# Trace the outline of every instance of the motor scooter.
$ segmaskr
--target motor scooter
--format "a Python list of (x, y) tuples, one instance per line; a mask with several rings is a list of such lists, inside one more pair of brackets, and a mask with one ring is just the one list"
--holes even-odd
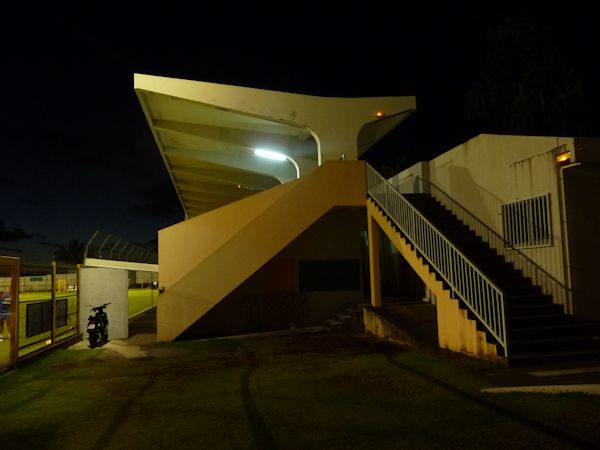
[(110, 303), (104, 303), (106, 304), (91, 308), (91, 313), (88, 319), (87, 330), (89, 343), (90, 348), (94, 348), (105, 344), (108, 340), (108, 318), (105, 309)]

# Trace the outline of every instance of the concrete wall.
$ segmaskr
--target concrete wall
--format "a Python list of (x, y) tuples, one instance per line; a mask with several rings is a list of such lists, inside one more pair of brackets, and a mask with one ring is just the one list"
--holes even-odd
[[(158, 340), (173, 340), (191, 326), (218, 303), (224, 299), (308, 228), (334, 207), (363, 206), (366, 198), (365, 187), (365, 167), (363, 161), (327, 161), (311, 174), (294, 182), (274, 188), (278, 192), (274, 200), (267, 195), (256, 194), (269, 203), (253, 210), (244, 203), (253, 197), (225, 206), (231, 209), (227, 215), (207, 214), (213, 221), (194, 221), (193, 228), (200, 237), (204, 234), (214, 236), (220, 244), (188, 245), (189, 239), (194, 233), (191, 228), (180, 234), (172, 233), (167, 242), (159, 236), (159, 255), (165, 251), (171, 255), (168, 268), (160, 255), (160, 281), (164, 270), (169, 270), (175, 279), (159, 298), (157, 310)], [(179, 264), (177, 251), (166, 248), (170, 245), (180, 250), (182, 259), (188, 260), (185, 264)], [(231, 226), (237, 221), (243, 221), (243, 226)], [(200, 253), (190, 257), (186, 255), (196, 250)], [(190, 267), (190, 261), (197, 261), (197, 265)], [(229, 235), (224, 239), (219, 232)], [(174, 264), (178, 271), (169, 265)], [(243, 210), (248, 216), (241, 215)]]
[(363, 323), (365, 331), (366, 332), (385, 340), (389, 341), (400, 346), (413, 348), (418, 346), (416, 340), (395, 323), (395, 321), (391, 321), (379, 313), (379, 308), (375, 308), (368, 306), (363, 308)]
[(169, 289), (175, 282), (183, 277), (191, 270), (235, 235), (298, 183), (294, 181), (251, 196), (161, 230), (158, 234), (159, 246), (159, 286)]
[(429, 181), (429, 163), (426, 161), (421, 161), (391, 178), (389, 180), (393, 186), (397, 188), (402, 193), (416, 193), (425, 192), (422, 190), (428, 187), (418, 180)]
[(380, 238), (380, 265), (381, 269), (380, 278), (382, 303), (395, 302), (402, 300), (414, 300), (426, 298), (426, 291), (425, 286), (406, 260), (402, 256), (394, 245), (384, 233)]
[[(288, 328), (292, 321), (298, 326), (323, 325), (328, 318), (347, 303), (358, 303), (368, 301), (364, 298), (362, 281), (358, 289), (300, 292), (299, 273), (299, 262), (306, 260), (317, 260), (321, 261), (345, 259), (356, 260), (360, 265), (361, 257), (361, 231), (366, 230), (366, 215), (364, 207), (332, 210), (316, 222), (206, 314), (185, 334), (185, 338), (234, 334)], [(297, 309), (291, 310), (294, 302), (298, 302)]]
[[(334, 260), (347, 259), (356, 260), (361, 265), (361, 231), (366, 230), (366, 213), (364, 207), (332, 210), (310, 227), (275, 257), (279, 259), (286, 259), (293, 262), (295, 268), (293, 281), (295, 292), (299, 292), (298, 263), (304, 260)], [(364, 302), (362, 276), (359, 288), (354, 290), (332, 291), (314, 291), (303, 293), (306, 300), (306, 315), (304, 319), (304, 325), (320, 324), (344, 304)], [(360, 269), (368, 271), (368, 266)]]
[(563, 169), (566, 216), (566, 224), (568, 240), (570, 275), (573, 288), (573, 314), (586, 320), (600, 320), (600, 298), (598, 286), (598, 264), (600, 257), (600, 211), (598, 207), (600, 196), (600, 144), (595, 147), (588, 144), (583, 151), (577, 150), (577, 164)]
[[(499, 234), (503, 235), (501, 209), (503, 204), (550, 193), (552, 224), (552, 245), (544, 247), (520, 249), (524, 253), (561, 282), (565, 282), (563, 252), (563, 234), (561, 228), (561, 212), (558, 168), (553, 157), (556, 149), (563, 146), (574, 151), (574, 138), (524, 136), (488, 135), (484, 133), (456, 147), (429, 161), (429, 179)], [(394, 180), (406, 180), (412, 173), (422, 169), (414, 166), (397, 175)]]
[(81, 302), (80, 327), (85, 339), (87, 338), (86, 329), (88, 316), (90, 315), (92, 306), (98, 306), (105, 303), (111, 303), (106, 310), (109, 321), (109, 339), (124, 339), (128, 338), (128, 297), (127, 293), (128, 287), (128, 274), (126, 270), (105, 268), (81, 268), (81, 291), (80, 296)]

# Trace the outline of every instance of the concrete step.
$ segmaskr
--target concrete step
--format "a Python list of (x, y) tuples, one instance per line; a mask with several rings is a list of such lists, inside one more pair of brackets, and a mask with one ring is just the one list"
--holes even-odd
[(326, 325), (330, 330), (335, 331), (339, 331), (343, 328), (344, 324), (343, 322), (338, 321), (330, 319), (326, 321)]
[(586, 350), (576, 350), (554, 351), (544, 352), (524, 353), (512, 355), (509, 354), (508, 363), (510, 367), (525, 366), (538, 366), (542, 364), (553, 364), (561, 362), (574, 361), (596, 361), (600, 362), (600, 350), (592, 349)]
[(534, 302), (536, 303), (522, 304), (514, 304), (506, 305), (506, 313), (509, 321), (510, 320), (515, 317), (522, 316), (541, 315), (540, 314), (544, 315), (551, 314), (551, 315), (564, 313), (564, 308), (560, 305), (544, 302)]
[(547, 314), (536, 314), (517, 316), (509, 317), (507, 323), (507, 327), (509, 331), (509, 334), (522, 329), (532, 328), (538, 326), (546, 326), (565, 325), (573, 322), (574, 318), (563, 313), (551, 312)]
[(557, 337), (537, 338), (531, 339), (511, 340), (509, 348), (511, 354), (549, 353), (554, 352), (600, 350), (600, 341), (590, 336), (585, 336), (577, 335), (575, 336)]
[(553, 304), (552, 296), (544, 294), (528, 295), (505, 295), (505, 302), (507, 306), (531, 305), (540, 304)]
[[(533, 284), (529, 277), (524, 277), (521, 271), (514, 268), (513, 264), (507, 261), (444, 207), (428, 194), (412, 194), (405, 197), (488, 277), (502, 289), (505, 295), (507, 322), (507, 333), (510, 351), (509, 356), (513, 364), (526, 364), (530, 362), (555, 361), (564, 359), (600, 355), (600, 348), (596, 348), (597, 340), (593, 334), (594, 326), (588, 326), (575, 322), (574, 318), (565, 314), (563, 306), (554, 304), (551, 296), (544, 295), (539, 287)], [(597, 327), (600, 333), (600, 323)]]
[(522, 339), (539, 339), (556, 337), (579, 336), (600, 336), (600, 322), (579, 322), (573, 320), (560, 324), (540, 324), (532, 326), (525, 326), (509, 330), (509, 337), (510, 341)]
[(334, 315), (335, 318), (342, 322), (348, 320), (352, 320), (352, 316), (347, 314), (339, 314), (339, 313)]

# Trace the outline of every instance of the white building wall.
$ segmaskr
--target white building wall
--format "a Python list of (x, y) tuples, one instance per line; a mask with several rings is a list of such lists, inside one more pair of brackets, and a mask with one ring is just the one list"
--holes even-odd
[[(476, 137), (429, 161), (429, 180), (444, 191), (500, 235), (503, 235), (501, 209), (502, 204), (550, 193), (552, 225), (552, 246), (520, 250), (562, 283), (565, 279), (563, 259), (563, 234), (561, 230), (561, 204), (558, 177), (558, 170), (554, 158), (555, 149), (564, 145), (573, 151), (573, 138), (524, 136), (490, 135), (483, 134)], [(397, 180), (405, 180), (407, 176), (417, 171), (416, 165), (394, 176)]]
[(422, 181), (429, 182), (429, 173), (428, 162), (422, 161), (401, 172), (388, 180), (402, 193), (413, 193), (427, 191), (427, 185)]
[(88, 317), (92, 306), (98, 306), (105, 303), (111, 303), (106, 309), (109, 322), (109, 339), (128, 339), (128, 275), (127, 270), (110, 268), (82, 268), (81, 272), (80, 315), (80, 326), (85, 340), (87, 336), (86, 331)]

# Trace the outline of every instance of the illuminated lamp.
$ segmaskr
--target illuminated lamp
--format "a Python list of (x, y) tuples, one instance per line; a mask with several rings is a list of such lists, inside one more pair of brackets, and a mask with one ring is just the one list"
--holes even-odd
[(571, 162), (571, 153), (570, 151), (566, 151), (560, 153), (555, 156), (555, 159), (558, 164), (567, 164)]
[(293, 165), (296, 171), (296, 177), (300, 179), (300, 171), (298, 165), (294, 159), (282, 153), (258, 148), (254, 150), (255, 155), (265, 158), (278, 161), (282, 161), (289, 160)]
[(378, 118), (382, 118), (384, 114), (382, 113), (384, 112), (378, 111), (375, 114), (375, 116)]
[(269, 159), (280, 161), (285, 161), (287, 158), (287, 156), (281, 153), (273, 151), (262, 149), (255, 149), (254, 153), (258, 156)]

